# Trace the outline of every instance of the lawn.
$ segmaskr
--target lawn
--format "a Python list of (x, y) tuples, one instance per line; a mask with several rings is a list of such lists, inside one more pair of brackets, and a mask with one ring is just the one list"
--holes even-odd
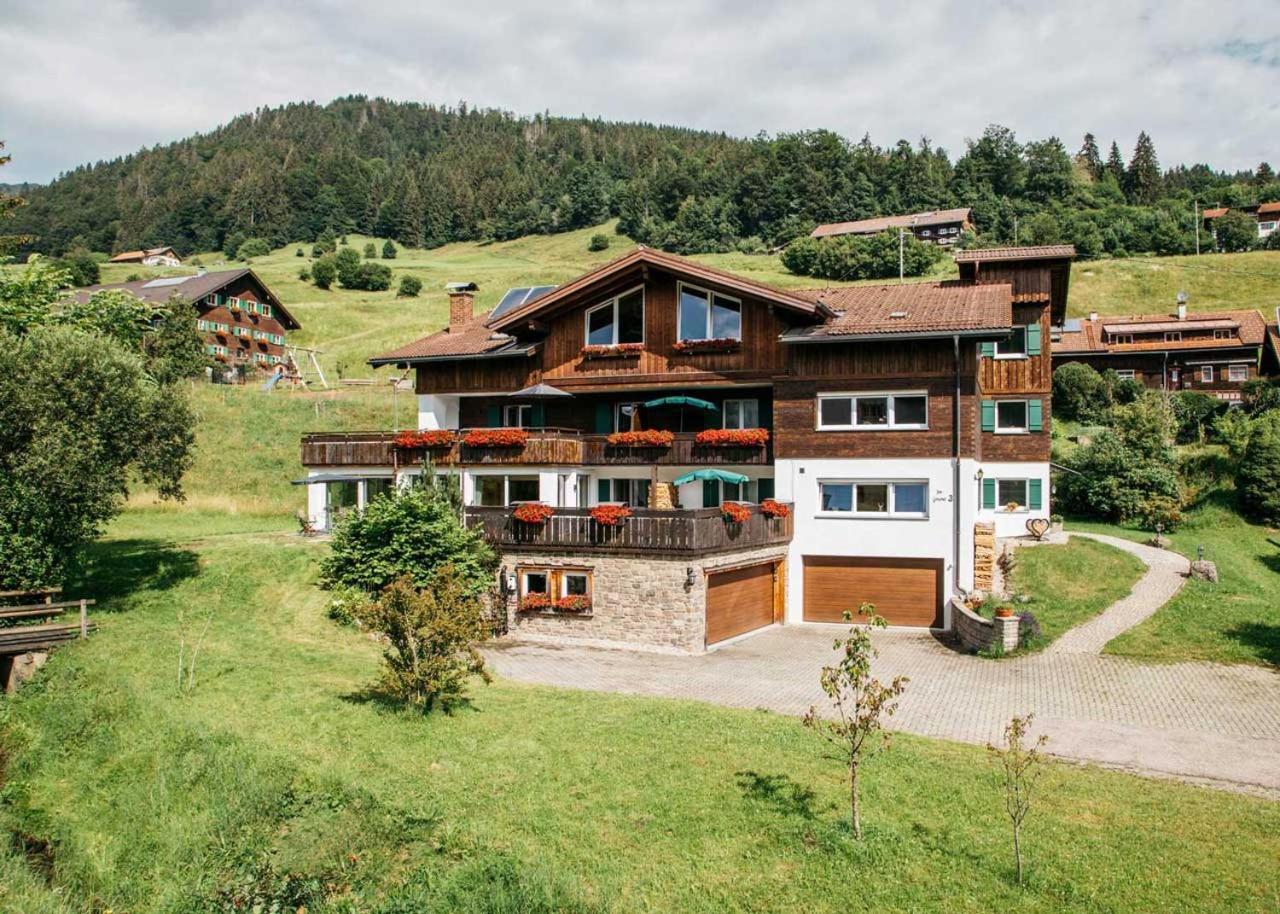
[(1017, 608), (1029, 610), (1039, 623), (1043, 637), (1037, 647), (1043, 647), (1070, 629), (1085, 622), (1113, 603), (1127, 596), (1145, 571), (1143, 563), (1133, 556), (1117, 548), (1092, 540), (1073, 538), (1064, 544), (1040, 545), (1016, 550), (1017, 565), (1008, 588), (1014, 592), (1031, 596), (1030, 602)]
[[(740, 911), (1132, 911), (1175, 905), (1184, 911), (1274, 911), (1280, 879), (1280, 804), (1069, 765), (1056, 770), (1027, 826), (1030, 884), (1016, 888), (990, 766), (982, 749), (903, 736), (867, 772), (865, 845), (850, 839), (841, 769), (797, 720), (761, 712), (498, 683), (474, 688), (474, 703), (452, 716), (417, 717), (371, 700), (365, 690), (378, 665), (375, 644), (326, 620), (313, 575), (323, 545), (272, 530), (262, 517), (188, 508), (180, 512), (133, 508), (116, 523), (71, 591), (98, 596), (103, 627), (90, 641), (57, 654), (39, 682), (0, 707), (0, 733), (11, 756), (0, 824), (21, 841), (0, 843), (0, 910), (31, 912), (205, 912), (279, 900), (286, 910), (382, 914), (423, 910)], [(178, 608), (213, 616), (198, 662), (198, 688), (183, 698), (175, 690)], [(20, 846), (37, 869), (17, 858)]]
[(1154, 257), (1078, 262), (1073, 266), (1068, 306), (1070, 315), (1083, 316), (1092, 311), (1104, 314), (1158, 313), (1175, 309), (1178, 291), (1187, 291), (1191, 311), (1212, 311), (1251, 308), (1259, 308), (1270, 322), (1274, 320), (1275, 289), (1280, 280), (1280, 251), (1261, 251), (1237, 254), (1209, 254), (1198, 256)]

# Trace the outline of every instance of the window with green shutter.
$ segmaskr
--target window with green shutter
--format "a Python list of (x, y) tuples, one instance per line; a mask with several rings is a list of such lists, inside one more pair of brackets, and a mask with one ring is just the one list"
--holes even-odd
[(1040, 355), (1042, 351), (1041, 336), (1042, 331), (1039, 323), (1035, 323), (1027, 326), (1026, 331), (1026, 351), (1029, 356), (1036, 356)]
[(720, 503), (720, 484), (718, 480), (703, 480), (703, 508), (717, 507)]
[(996, 479), (987, 477), (982, 480), (982, 508), (985, 510), (993, 510), (996, 506)]
[(1042, 480), (1038, 479), (1030, 479), (1028, 482), (1028, 504), (1030, 509), (1034, 511), (1042, 509)]
[(993, 358), (996, 353), (996, 345), (994, 341), (980, 343), (980, 356), (986, 358)]
[(486, 407), (486, 423), (488, 427), (500, 427), (502, 423), (502, 414), (501, 407), (496, 404), (491, 404)]
[(612, 501), (611, 480), (606, 478), (601, 478), (597, 480), (597, 501), (601, 503)]
[(1042, 401), (1037, 399), (1027, 401), (1028, 428), (1030, 432), (1036, 432), (1042, 431), (1043, 427), (1043, 410)]
[(983, 400), (981, 403), (981, 430), (985, 432), (994, 432), (996, 419), (996, 405), (994, 400)]

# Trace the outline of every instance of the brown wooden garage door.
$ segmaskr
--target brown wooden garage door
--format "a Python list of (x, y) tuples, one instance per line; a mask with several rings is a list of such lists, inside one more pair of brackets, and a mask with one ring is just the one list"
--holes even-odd
[(844, 610), (852, 612), (856, 621), (858, 607), (865, 602), (875, 604), (876, 612), (893, 626), (941, 627), (943, 560), (936, 559), (805, 556), (804, 560), (804, 620), (819, 622), (841, 622)]
[(706, 641), (708, 645), (769, 625), (774, 621), (774, 573), (775, 563), (765, 563), (709, 574), (707, 584), (706, 623)]

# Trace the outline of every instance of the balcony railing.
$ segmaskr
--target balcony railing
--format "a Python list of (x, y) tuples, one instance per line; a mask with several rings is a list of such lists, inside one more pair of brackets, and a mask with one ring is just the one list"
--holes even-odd
[(458, 441), (447, 447), (428, 449), (400, 449), (394, 446), (395, 433), (383, 431), (336, 433), (307, 433), (302, 438), (301, 457), (303, 466), (392, 466), (417, 465), (428, 455), (436, 464), (449, 465), (517, 464), (538, 465), (677, 465), (732, 465), (767, 466), (773, 463), (772, 445), (742, 447), (702, 446), (695, 444), (696, 432), (677, 432), (670, 447), (621, 447), (608, 444), (607, 435), (585, 434), (572, 429), (544, 428), (530, 430), (527, 442), (522, 448), (470, 447)]
[(757, 506), (751, 506), (749, 519), (739, 524), (726, 522), (719, 508), (667, 511), (636, 509), (633, 515), (617, 527), (602, 525), (593, 520), (589, 509), (557, 508), (554, 515), (542, 524), (526, 524), (511, 518), (511, 508), (467, 508), (466, 515), (468, 526), (481, 526), (487, 540), (498, 548), (564, 553), (581, 552), (628, 553), (675, 556), (739, 551), (789, 543), (793, 534), (793, 517), (772, 518), (761, 513)]

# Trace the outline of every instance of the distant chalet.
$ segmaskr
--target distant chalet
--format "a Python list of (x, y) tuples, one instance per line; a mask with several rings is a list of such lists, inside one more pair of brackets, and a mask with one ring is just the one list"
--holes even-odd
[(109, 263), (136, 263), (149, 266), (181, 266), (181, 260), (172, 247), (165, 246), (156, 248), (124, 252), (111, 257)]
[(85, 303), (93, 293), (111, 290), (125, 291), (148, 303), (163, 304), (176, 295), (192, 303), (196, 311), (196, 325), (204, 341), (206, 352), (216, 360), (232, 367), (242, 364), (266, 369), (286, 362), (286, 331), (300, 329), (299, 323), (250, 268), (91, 286), (75, 290), (76, 298)]
[(945, 210), (930, 211), (906, 215), (879, 217), (854, 221), (820, 225), (811, 232), (812, 238), (824, 238), (848, 235), (871, 235), (898, 229), (909, 229), (917, 239), (945, 246), (955, 245), (963, 232), (972, 229), (971, 208), (957, 208)]

